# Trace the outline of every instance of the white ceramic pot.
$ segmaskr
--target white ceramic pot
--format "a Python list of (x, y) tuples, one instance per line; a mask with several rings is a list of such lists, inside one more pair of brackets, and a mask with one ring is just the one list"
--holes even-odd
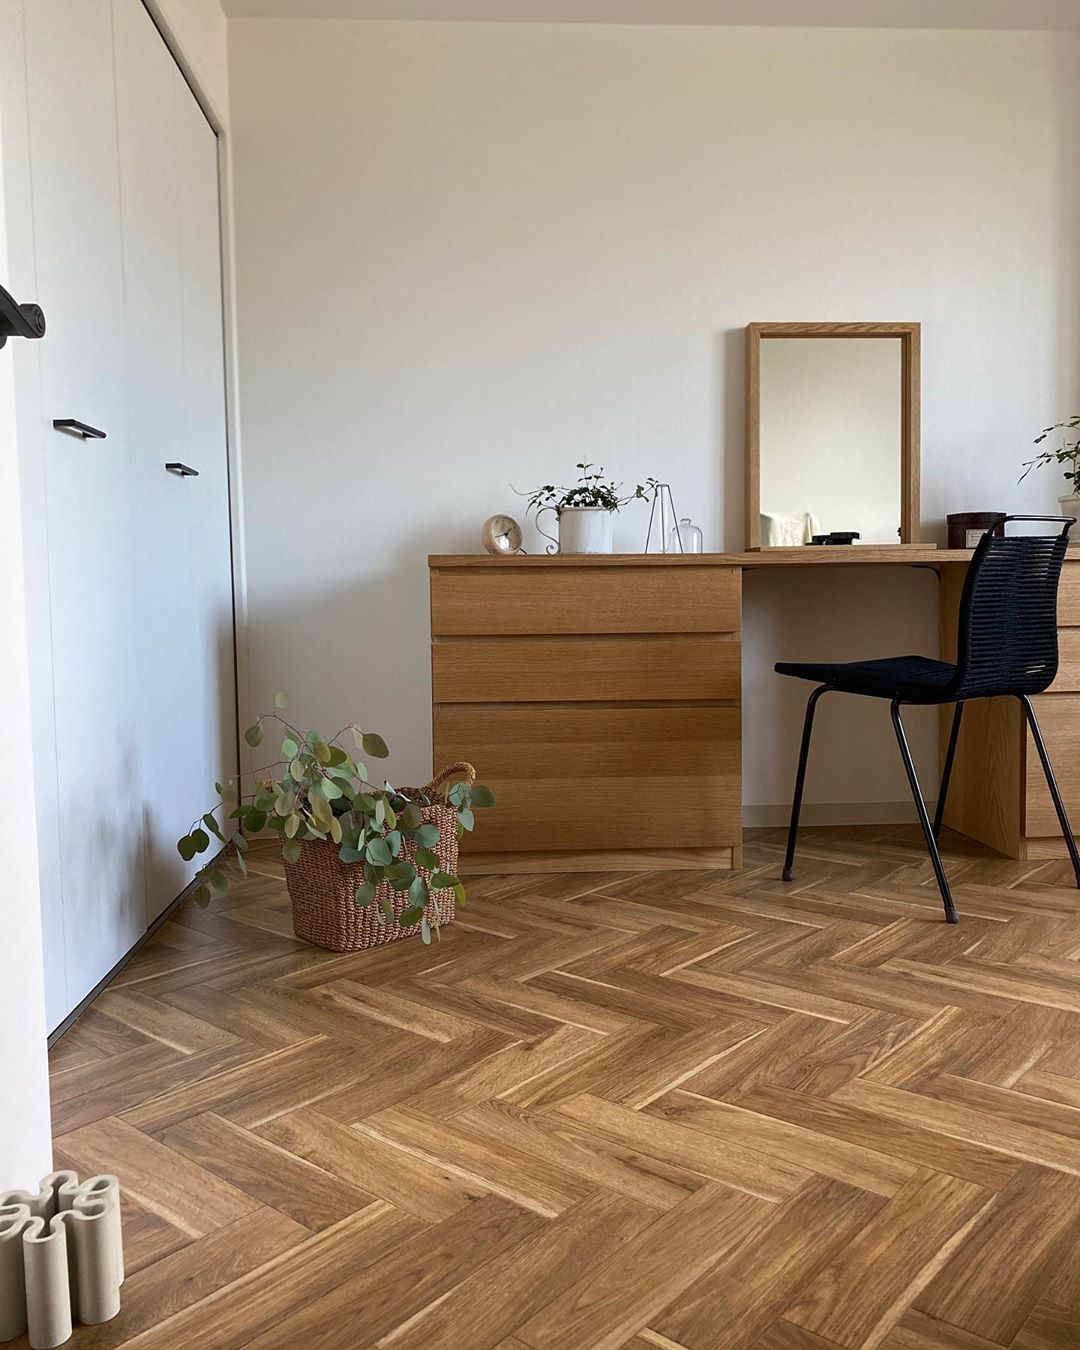
[[(540, 533), (552, 543), (547, 549), (548, 554), (608, 554), (612, 552), (612, 512), (602, 507), (565, 507), (560, 511), (553, 507), (544, 507), (537, 515), (537, 527)], [(558, 523), (558, 538), (549, 535), (539, 527), (539, 518), (545, 509), (555, 512)]]
[(1062, 515), (1075, 517), (1079, 522), (1070, 529), (1069, 541), (1069, 547), (1080, 546), (1080, 496), (1071, 496), (1059, 498), (1059, 507)]

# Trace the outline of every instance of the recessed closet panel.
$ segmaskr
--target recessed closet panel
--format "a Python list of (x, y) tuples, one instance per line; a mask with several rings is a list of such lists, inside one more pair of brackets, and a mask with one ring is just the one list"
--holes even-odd
[[(35, 0), (25, 6), (27, 75), (38, 295), (48, 320), (48, 336), (41, 344), (42, 441), (47, 517), (59, 828), (41, 839), (42, 850), (60, 850), (62, 930), (46, 932), (48, 978), (55, 982), (55, 963), (63, 951), (66, 1008), (78, 1003), (144, 931), (142, 804), (136, 689), (132, 476), (126, 433), (123, 281), (110, 0)], [(52, 429), (53, 419), (76, 419), (105, 433), (105, 439), (87, 439)], [(46, 916), (58, 913), (55, 904), (46, 904)]]
[[(139, 639), (134, 652), (139, 675), (136, 699), (145, 791), (143, 812), (146, 876), (146, 919), (153, 920), (188, 883), (196, 867), (179, 858), (174, 842), (189, 829), (205, 788), (193, 744), (201, 718), (196, 656), (197, 639), (193, 563), (191, 482), (164, 466), (190, 460), (186, 417), (182, 233), (182, 202), (186, 187), (181, 180), (178, 127), (179, 72), (140, 0), (113, 0), (125, 305), (125, 360), (132, 481), (138, 504), (132, 535), (136, 558), (135, 589)], [(185, 85), (182, 94), (194, 102)]]
[(230, 494), (224, 373), (225, 369), (217, 138), (179, 74), (176, 79), (183, 298), (184, 390), (186, 421), (185, 457), (199, 474), (184, 481), (190, 512), (192, 592), (195, 609), (194, 634), (189, 654), (200, 714), (192, 728), (198, 770), (197, 815), (209, 802), (212, 783), (234, 777), (237, 767), (237, 742), (232, 560), (230, 530)]

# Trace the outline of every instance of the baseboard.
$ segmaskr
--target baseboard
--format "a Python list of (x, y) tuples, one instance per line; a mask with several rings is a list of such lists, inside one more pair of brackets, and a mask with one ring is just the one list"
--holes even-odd
[[(900, 824), (918, 823), (913, 802), (908, 800), (896, 802), (822, 803), (816, 804), (804, 803), (801, 814), (801, 824), (808, 826)], [(742, 812), (744, 828), (756, 828), (788, 826), (790, 818), (790, 803), (771, 805), (744, 806)], [(932, 817), (936, 803), (928, 800), (928, 808)]]
[(554, 851), (548, 852), (464, 853), (459, 857), (458, 873), (463, 876), (568, 872), (637, 871), (703, 869), (729, 870), (740, 865), (740, 848), (712, 848), (621, 850)]

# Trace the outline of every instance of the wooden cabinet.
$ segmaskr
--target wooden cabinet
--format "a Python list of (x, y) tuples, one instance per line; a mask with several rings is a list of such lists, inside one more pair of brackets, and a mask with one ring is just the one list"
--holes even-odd
[(679, 558), (612, 556), (600, 558), (430, 558), (434, 755), (437, 766), (466, 758), (498, 795), (498, 807), (484, 815), (482, 835), (463, 841), (463, 870), (522, 870), (734, 866), (739, 860), (741, 833), (740, 641), (741, 575), (738, 567)]
[[(973, 701), (967, 705), (945, 820), (946, 825), (1015, 858), (1065, 856), (1065, 846), (1035, 747), (1018, 700), (1011, 697)], [(1033, 702), (1073, 829), (1080, 829), (1080, 558), (1073, 549), (1065, 560), (1059, 592), (1059, 672), (1053, 686)], [(950, 565), (943, 569), (942, 618), (943, 657), (952, 659), (964, 568)], [(952, 713), (951, 706), (943, 713), (943, 742)]]

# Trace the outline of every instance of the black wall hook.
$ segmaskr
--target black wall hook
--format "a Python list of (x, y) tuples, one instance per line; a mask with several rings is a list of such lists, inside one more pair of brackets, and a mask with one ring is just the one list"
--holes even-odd
[(4, 346), (9, 336), (15, 336), (31, 339), (39, 339), (45, 334), (46, 324), (43, 312), (36, 304), (29, 303), (20, 305), (7, 290), (0, 286), (0, 347)]

